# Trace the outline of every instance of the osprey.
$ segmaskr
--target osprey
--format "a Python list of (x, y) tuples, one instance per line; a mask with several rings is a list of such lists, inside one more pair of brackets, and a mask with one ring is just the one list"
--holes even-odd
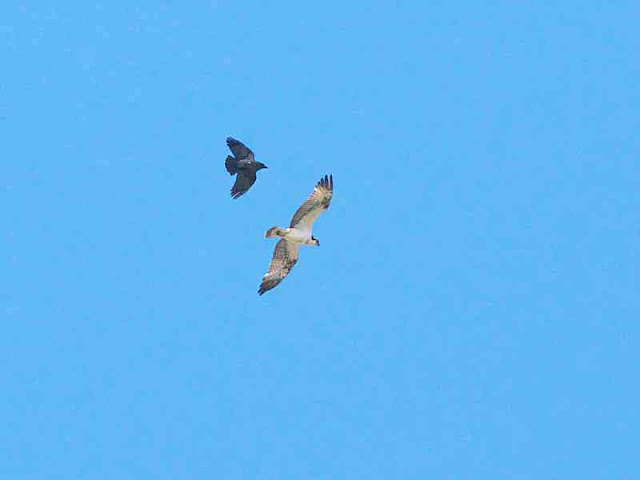
[(333, 182), (332, 175), (325, 175), (316, 185), (312, 193), (295, 213), (293, 217), (289, 228), (282, 228), (275, 226), (266, 231), (265, 238), (280, 237), (281, 239), (276, 245), (268, 271), (263, 277), (258, 293), (261, 295), (277, 286), (289, 273), (298, 260), (299, 248), (301, 244), (312, 246), (320, 246), (319, 241), (311, 234), (313, 224), (320, 214), (328, 209), (333, 195)]
[(229, 136), (226, 140), (227, 145), (233, 154), (233, 156), (227, 156), (225, 162), (225, 166), (230, 175), (238, 174), (236, 180), (231, 190), (231, 196), (235, 199), (246, 193), (256, 180), (256, 172), (261, 169), (268, 167), (262, 163), (255, 161), (253, 152), (241, 142)]

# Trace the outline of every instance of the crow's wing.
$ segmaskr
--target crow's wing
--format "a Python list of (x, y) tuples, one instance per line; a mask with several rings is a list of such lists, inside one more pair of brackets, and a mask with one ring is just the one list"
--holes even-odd
[(293, 217), (291, 222), (290, 227), (295, 228), (310, 234), (314, 222), (320, 214), (329, 208), (333, 193), (333, 182), (332, 175), (325, 175), (316, 185), (312, 193), (296, 212)]
[(299, 248), (300, 244), (281, 239), (276, 245), (268, 271), (263, 277), (258, 292), (261, 295), (277, 286), (289, 273), (298, 260)]
[(241, 142), (229, 136), (226, 140), (227, 145), (235, 157), (240, 160), (241, 159), (248, 158), (253, 162), (254, 156), (252, 151), (245, 145)]
[(255, 183), (256, 179), (256, 174), (255, 170), (240, 170), (237, 174), (235, 182), (231, 190), (231, 196), (236, 199), (248, 191), (251, 186)]

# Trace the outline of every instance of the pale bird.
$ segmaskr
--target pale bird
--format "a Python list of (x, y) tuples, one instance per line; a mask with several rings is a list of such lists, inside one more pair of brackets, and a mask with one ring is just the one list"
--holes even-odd
[(276, 245), (268, 271), (263, 277), (258, 293), (260, 295), (277, 286), (289, 273), (298, 260), (299, 250), (300, 245), (319, 246), (319, 241), (312, 234), (312, 228), (313, 224), (320, 214), (329, 208), (333, 193), (333, 182), (332, 175), (325, 175), (316, 185), (312, 193), (295, 213), (288, 229), (275, 226), (269, 229), (265, 234), (266, 238), (278, 237), (282, 238)]

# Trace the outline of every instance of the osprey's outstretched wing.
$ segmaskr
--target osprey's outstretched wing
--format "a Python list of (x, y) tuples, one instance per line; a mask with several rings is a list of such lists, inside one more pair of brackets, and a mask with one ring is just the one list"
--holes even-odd
[(238, 171), (235, 182), (231, 190), (231, 196), (236, 199), (248, 191), (249, 188), (255, 183), (256, 179), (256, 170), (242, 170)]
[(247, 158), (251, 161), (255, 160), (254, 159), (254, 155), (252, 151), (245, 145), (241, 142), (229, 136), (226, 140), (227, 145), (235, 157), (239, 160)]
[(295, 228), (310, 233), (314, 222), (322, 212), (329, 208), (333, 193), (333, 182), (332, 175), (325, 175), (316, 185), (312, 193), (294, 215), (291, 222), (290, 227)]
[(289, 273), (298, 260), (299, 248), (300, 244), (281, 239), (276, 245), (268, 271), (263, 277), (258, 293), (261, 295), (267, 291), (277, 286)]

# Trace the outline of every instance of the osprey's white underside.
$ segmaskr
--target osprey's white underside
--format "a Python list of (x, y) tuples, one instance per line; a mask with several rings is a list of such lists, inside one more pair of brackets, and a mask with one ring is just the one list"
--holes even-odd
[(298, 228), (280, 228), (276, 233), (277, 236), (291, 242), (301, 244), (311, 245), (315, 245), (315, 243), (312, 239), (311, 234), (309, 231), (297, 229)]

